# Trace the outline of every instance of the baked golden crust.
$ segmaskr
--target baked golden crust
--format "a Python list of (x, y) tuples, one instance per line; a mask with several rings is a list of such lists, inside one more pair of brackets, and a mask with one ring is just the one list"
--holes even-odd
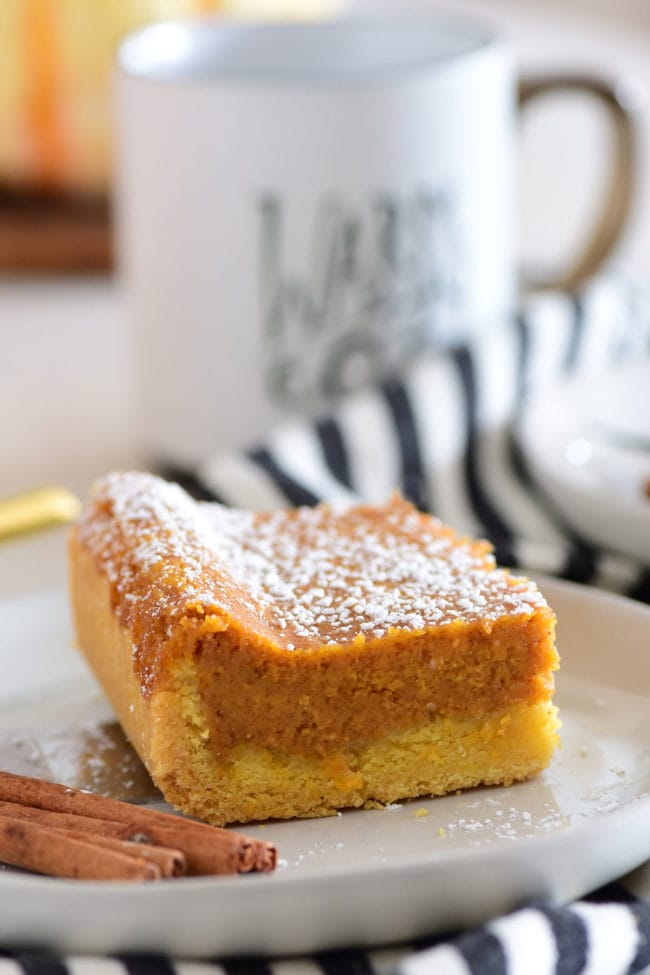
[[(482, 782), (503, 782), (533, 774), (546, 765), (557, 742), (552, 673), (558, 662), (553, 640), (554, 616), (534, 585), (495, 568), (486, 543), (462, 541), (449, 529), (395, 497), (388, 505), (336, 511), (326, 507), (258, 515), (196, 504), (178, 488), (145, 474), (113, 475), (99, 485), (71, 539), (71, 589), (79, 641), (112, 702), (122, 724), (167, 798), (187, 811), (219, 823), (271, 816), (324, 814), (339, 807), (441, 792)], [(472, 743), (463, 762), (453, 745)]]

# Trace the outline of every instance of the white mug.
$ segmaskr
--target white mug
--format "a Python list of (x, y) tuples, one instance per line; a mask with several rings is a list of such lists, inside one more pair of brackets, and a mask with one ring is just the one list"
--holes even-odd
[[(128, 37), (119, 50), (117, 85), (117, 207), (118, 253), (125, 280), (136, 350), (141, 425), (147, 449), (159, 459), (190, 466), (217, 449), (251, 445), (290, 414), (318, 414), (346, 392), (392, 373), (428, 348), (454, 343), (497, 324), (513, 311), (518, 287), (514, 235), (517, 82), (508, 46), (488, 29), (446, 22), (339, 22), (323, 25), (246, 25), (204, 20), (156, 24)], [(617, 237), (629, 199), (629, 180), (616, 180), (594, 240), (564, 283), (572, 284), (595, 268)], [(619, 129), (619, 162), (630, 168), (630, 124), (608, 88), (586, 79), (569, 81), (600, 96), (614, 113)], [(568, 82), (558, 78), (527, 86), (524, 98)]]

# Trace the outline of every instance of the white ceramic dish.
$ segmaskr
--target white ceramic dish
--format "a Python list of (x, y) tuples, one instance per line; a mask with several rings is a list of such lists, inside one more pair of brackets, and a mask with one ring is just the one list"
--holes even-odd
[[(46, 945), (57, 950), (94, 953), (121, 950), (162, 951), (185, 957), (246, 953), (297, 953), (348, 945), (371, 946), (407, 940), (426, 933), (472, 924), (535, 897), (563, 901), (580, 895), (641, 864), (650, 854), (650, 610), (639, 604), (580, 587), (544, 579), (543, 588), (557, 613), (563, 666), (558, 679), (558, 697), (563, 719), (563, 746), (548, 771), (534, 781), (503, 789), (487, 789), (375, 811), (355, 811), (329, 819), (269, 824), (248, 830), (277, 842), (284, 863), (274, 876), (184, 879), (146, 886), (59, 881), (6, 870), (0, 871), (0, 944)], [(64, 593), (48, 592), (0, 604), (1, 650), (0, 729), (42, 727), (67, 721), (99, 721), (106, 716), (106, 704), (72, 648)]]
[(537, 397), (527, 406), (518, 428), (520, 442), (536, 479), (568, 521), (586, 540), (650, 563), (650, 498), (644, 498), (644, 483), (650, 481), (650, 360), (642, 360), (601, 375), (571, 381)]

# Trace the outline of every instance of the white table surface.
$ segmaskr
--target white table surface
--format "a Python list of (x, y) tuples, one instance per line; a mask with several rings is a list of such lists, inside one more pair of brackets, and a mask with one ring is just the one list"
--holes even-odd
[[(73, 279), (0, 279), (0, 495), (51, 482), (64, 483), (83, 495), (94, 478), (109, 469), (122, 469), (145, 464), (145, 454), (138, 445), (131, 392), (135, 378), (129, 375), (128, 325), (119, 284), (108, 277)], [(524, 254), (554, 255), (579, 234), (579, 226), (566, 226), (561, 214), (572, 211), (575, 199), (591, 192), (600, 178), (598, 119), (568, 105), (540, 115), (527, 126), (523, 149), (522, 216)], [(597, 70), (613, 77), (632, 74), (650, 90), (650, 33), (631, 21), (604, 16), (588, 17), (583, 8), (553, 3), (527, 3), (522, 0), (478, 0), (472, 8), (492, 14), (511, 37), (523, 69), (574, 67)], [(61, 584), (65, 578), (65, 532), (58, 531), (0, 546), (0, 599), (43, 586)], [(647, 107), (638, 112), (642, 178), (634, 215), (621, 250), (641, 271), (650, 264), (650, 165), (650, 128)], [(352, 12), (391, 7), (377, 0), (359, 0), (351, 5)], [(434, 4), (412, 0), (412, 6), (431, 9)]]

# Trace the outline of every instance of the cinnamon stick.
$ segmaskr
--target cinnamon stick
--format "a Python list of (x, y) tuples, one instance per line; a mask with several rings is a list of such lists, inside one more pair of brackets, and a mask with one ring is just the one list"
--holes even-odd
[[(185, 872), (196, 874), (219, 874), (257, 871), (270, 872), (275, 866), (275, 850), (268, 845), (209, 826), (209, 843), (202, 831), (197, 835), (196, 828), (205, 825), (168, 815), (170, 822), (162, 824), (138, 821), (138, 827), (118, 822), (69, 813), (62, 813), (18, 802), (0, 801), (0, 815), (28, 820), (68, 831), (72, 830), (145, 845), (150, 844), (174, 850), (181, 854), (185, 861)], [(191, 867), (188, 871), (186, 851), (190, 857)], [(234, 836), (238, 839), (234, 844), (229, 838)]]
[(124, 824), (106, 820), (100, 820), (72, 814), (56, 812), (14, 801), (0, 801), (0, 816), (25, 819), (56, 828), (100, 835), (121, 840), (126, 840), (133, 830)]
[(266, 842), (255, 841), (256, 855), (254, 870), (256, 872), (273, 872), (277, 862), (277, 852), (275, 846)]
[(270, 872), (275, 868), (277, 856), (274, 845), (231, 831), (174, 815), (129, 804), (124, 802), (41, 780), (0, 771), (0, 801), (17, 803), (59, 813), (122, 824), (130, 828), (124, 839), (153, 843), (182, 851), (186, 855), (188, 874), (210, 874), (243, 873), (254, 871)]
[(72, 836), (65, 832), (33, 821), (1, 816), (0, 821), (0, 860), (12, 865), (61, 878), (144, 881), (160, 879), (162, 875), (160, 867), (147, 859), (100, 845), (88, 834)]
[[(201, 875), (248, 873), (256, 870), (260, 858), (256, 841), (248, 837), (215, 827), (205, 827), (212, 832), (204, 832), (201, 828), (204, 824), (179, 819), (179, 824), (151, 822), (145, 816), (132, 825), (127, 837), (135, 841), (154, 843), (182, 850), (187, 859), (188, 874)], [(178, 818), (170, 815), (170, 819)]]
[(54, 812), (13, 802), (0, 801), (0, 817), (25, 820), (65, 831), (67, 835), (81, 839), (90, 837), (96, 845), (143, 857), (155, 863), (160, 867), (163, 877), (181, 876), (187, 872), (186, 858), (180, 850), (131, 841), (127, 838), (133, 833), (131, 828), (123, 824), (86, 817)]
[(187, 864), (186, 857), (181, 851), (151, 844), (120, 840), (100, 835), (93, 835), (72, 829), (74, 830), (66, 830), (64, 835), (83, 840), (90, 841), (95, 846), (134, 857), (151, 863), (158, 867), (161, 877), (166, 879), (185, 875), (187, 871)]

